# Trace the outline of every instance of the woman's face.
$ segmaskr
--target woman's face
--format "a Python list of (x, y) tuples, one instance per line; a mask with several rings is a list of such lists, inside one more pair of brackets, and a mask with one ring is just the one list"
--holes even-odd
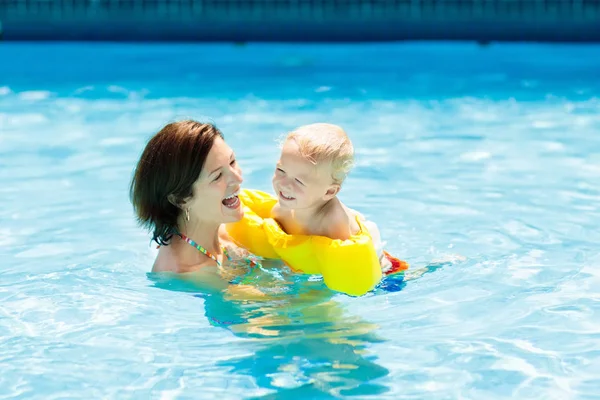
[(187, 203), (191, 219), (199, 221), (213, 221), (219, 223), (235, 222), (243, 218), (243, 210), (238, 196), (242, 180), (242, 173), (237, 163), (233, 151), (222, 138), (217, 137), (208, 155), (199, 177), (193, 185), (193, 196)]

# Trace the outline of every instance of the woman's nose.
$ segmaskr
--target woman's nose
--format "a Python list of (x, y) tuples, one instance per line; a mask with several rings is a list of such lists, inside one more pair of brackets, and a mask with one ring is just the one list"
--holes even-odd
[(242, 170), (239, 168), (232, 168), (232, 172), (231, 177), (232, 177), (231, 181), (234, 183), (235, 183), (239, 184), (243, 182), (242, 174)]

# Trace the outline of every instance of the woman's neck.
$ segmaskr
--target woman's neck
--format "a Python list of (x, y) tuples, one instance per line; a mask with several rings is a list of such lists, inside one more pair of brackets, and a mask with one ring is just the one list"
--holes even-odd
[[(212, 223), (204, 221), (180, 221), (179, 226), (179, 233), (183, 234), (213, 254), (216, 255), (221, 253), (221, 249), (219, 237), (219, 229), (222, 224), (216, 223)], [(197, 252), (193, 247), (188, 245), (189, 248)]]

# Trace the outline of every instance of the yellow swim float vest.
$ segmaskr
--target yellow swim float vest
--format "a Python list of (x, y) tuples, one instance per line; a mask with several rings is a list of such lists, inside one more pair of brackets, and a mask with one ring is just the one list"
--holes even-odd
[(243, 189), (239, 196), (244, 208), (244, 217), (240, 221), (226, 225), (227, 232), (235, 242), (260, 257), (282, 259), (293, 271), (308, 274), (322, 274), (325, 283), (330, 289), (355, 296), (364, 295), (375, 287), (382, 278), (381, 266), (371, 236), (361, 220), (357, 218), (360, 229), (358, 233), (347, 240), (336, 240), (321, 236), (295, 235), (286, 234), (275, 220), (270, 217), (272, 208), (278, 201), (272, 196), (262, 191)]

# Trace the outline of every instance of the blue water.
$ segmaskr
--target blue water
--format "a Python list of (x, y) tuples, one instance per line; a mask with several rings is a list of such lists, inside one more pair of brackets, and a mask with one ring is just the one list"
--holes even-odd
[[(600, 46), (430, 44), (332, 45), (158, 45), (2, 43), (0, 53), (0, 399), (128, 398), (151, 399), (247, 398), (472, 399), (600, 399)], [(270, 191), (270, 179), (278, 152), (275, 140), (289, 128), (316, 121), (336, 122), (346, 128), (357, 149), (357, 165), (340, 194), (342, 199), (378, 223), (389, 251), (412, 264), (404, 282), (390, 282), (362, 299), (328, 292), (318, 279), (307, 281), (279, 271), (261, 271), (220, 295), (148, 276), (155, 252), (147, 233), (136, 226), (128, 199), (128, 180), (147, 139), (166, 122), (187, 117), (216, 122), (238, 155), (247, 186)], [(253, 286), (268, 294), (257, 297)]]

